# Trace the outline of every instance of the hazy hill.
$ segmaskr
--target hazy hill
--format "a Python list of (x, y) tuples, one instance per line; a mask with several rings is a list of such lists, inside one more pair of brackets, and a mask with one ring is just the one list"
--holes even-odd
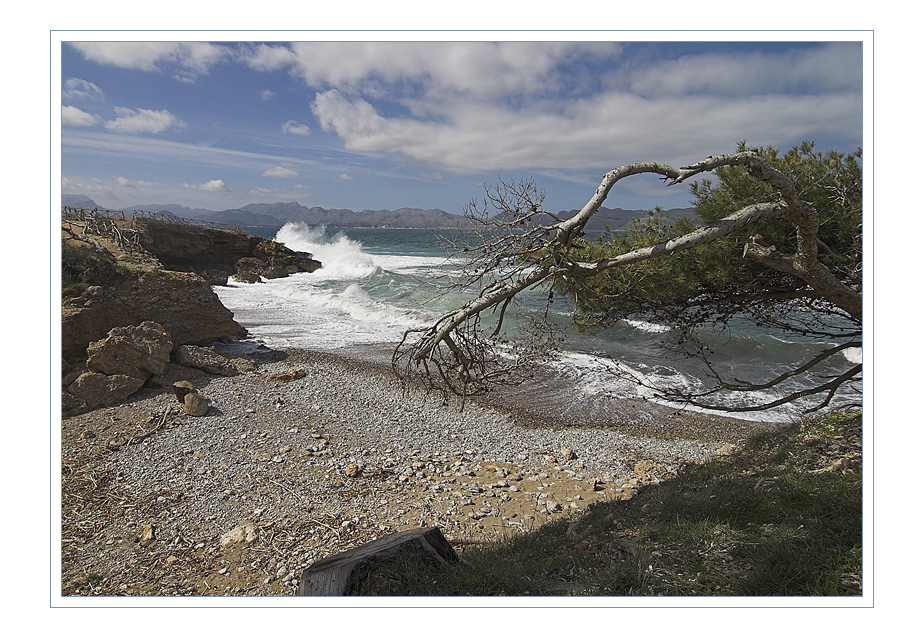
[[(397, 228), (452, 228), (470, 226), (470, 222), (461, 215), (449, 213), (440, 209), (423, 209), (407, 207), (391, 210), (368, 210), (358, 211), (337, 208), (307, 207), (295, 202), (278, 202), (274, 203), (253, 203), (239, 208), (216, 211), (199, 208), (191, 208), (177, 204), (151, 204), (134, 206), (123, 210), (141, 210), (153, 212), (168, 212), (179, 217), (246, 226), (280, 227), (289, 222), (303, 222), (310, 226), (324, 226), (338, 228), (392, 227)], [(614, 230), (626, 230), (633, 220), (647, 216), (647, 210), (632, 210), (601, 208), (588, 223), (587, 230), (591, 231)], [(63, 205), (91, 208), (96, 206), (92, 199), (82, 195), (66, 195), (62, 197)], [(661, 214), (672, 220), (685, 216), (695, 218), (695, 210), (690, 208), (664, 210)], [(559, 217), (569, 217), (576, 213), (577, 209), (559, 212)]]

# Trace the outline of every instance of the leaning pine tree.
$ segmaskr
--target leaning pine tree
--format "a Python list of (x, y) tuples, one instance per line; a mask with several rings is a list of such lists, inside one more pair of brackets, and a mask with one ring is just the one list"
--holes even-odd
[[(555, 295), (568, 295), (575, 307), (574, 321), (586, 329), (637, 316), (672, 326), (690, 352), (700, 355), (712, 375), (713, 385), (696, 391), (654, 386), (660, 397), (690, 405), (736, 411), (766, 409), (801, 399), (810, 401), (809, 411), (825, 407), (848, 385), (858, 392), (862, 379), (862, 363), (831, 373), (831, 358), (862, 344), (862, 153), (817, 152), (809, 142), (782, 154), (774, 149), (747, 149), (743, 143), (737, 152), (710, 157), (682, 169), (654, 162), (630, 164), (610, 171), (585, 206), (567, 220), (541, 208), (544, 195), (532, 182), (502, 183), (465, 211), (478, 230), (478, 242), (457, 246), (464, 264), (454, 286), (478, 289), (478, 297), (423, 329), (408, 330), (393, 356), (396, 370), (466, 396), (535, 363), (535, 354), (548, 351), (549, 344), (534, 339), (531, 347), (497, 350), (506, 311), (522, 292), (546, 286), (550, 303)], [(767, 380), (725, 379), (710, 363), (709, 350), (697, 342), (697, 330), (707, 325), (722, 328), (740, 316), (767, 328), (828, 344), (808, 360), (794, 361), (787, 371)], [(605, 233), (589, 242), (583, 230), (618, 181), (643, 173), (660, 175), (669, 186), (712, 172), (717, 180), (703, 179), (691, 187), (700, 223), (685, 219), (670, 224), (654, 211), (626, 234)], [(714, 399), (728, 392), (746, 397), (732, 408)], [(785, 388), (776, 399), (758, 401), (756, 391)], [(794, 378), (805, 380), (796, 391), (786, 384)], [(485, 328), (482, 316), (493, 315), (492, 329)], [(552, 334), (541, 321), (534, 334)]]

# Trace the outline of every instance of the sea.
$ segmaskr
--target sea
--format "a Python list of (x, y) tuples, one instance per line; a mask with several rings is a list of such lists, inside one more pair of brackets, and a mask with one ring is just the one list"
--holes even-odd
[[(407, 329), (424, 327), (474, 297), (476, 291), (446, 290), (447, 278), (458, 271), (460, 262), (447, 252), (445, 239), (459, 231), (385, 228), (337, 229), (290, 223), (280, 228), (248, 228), (249, 233), (273, 239), (296, 251), (309, 252), (324, 265), (318, 271), (250, 284), (229, 280), (228, 285), (213, 288), (223, 304), (233, 312), (236, 320), (249, 331), (252, 341), (275, 349), (296, 348), (329, 352), (360, 359), (386, 360)], [(698, 359), (683, 355), (670, 346), (678, 340), (669, 327), (645, 320), (628, 320), (595, 332), (577, 331), (570, 321), (572, 309), (564, 298), (547, 307), (547, 290), (526, 298), (512, 319), (504, 318), (514, 332), (534, 314), (549, 311), (549, 318), (560, 328), (565, 341), (547, 364), (547, 372), (568, 389), (562, 396), (659, 401), (651, 387), (676, 387), (695, 390), (711, 387), (710, 372)], [(779, 334), (741, 320), (733, 323), (724, 331), (705, 330), (698, 336), (709, 349), (713, 369), (726, 378), (760, 381), (775, 377), (796, 362), (806, 361), (831, 344)], [(765, 411), (733, 413), (735, 418), (765, 422), (789, 422), (797, 419), (812, 402), (804, 400)], [(796, 378), (783, 389), (752, 392), (745, 396), (716, 396), (711, 399), (727, 406), (765, 403), (807, 384)], [(862, 360), (861, 348), (846, 349), (819, 374), (842, 372)], [(831, 405), (861, 400), (861, 388), (851, 387), (843, 390)], [(677, 404), (676, 409), (694, 409)]]

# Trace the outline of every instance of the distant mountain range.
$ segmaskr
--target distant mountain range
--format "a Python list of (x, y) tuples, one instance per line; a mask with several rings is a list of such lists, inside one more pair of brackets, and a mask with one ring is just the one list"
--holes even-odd
[[(127, 212), (134, 210), (169, 213), (178, 217), (245, 226), (280, 227), (289, 222), (303, 222), (310, 226), (324, 226), (338, 228), (454, 228), (471, 226), (471, 222), (462, 215), (449, 213), (440, 209), (401, 208), (394, 210), (371, 210), (355, 211), (348, 209), (329, 209), (318, 207), (307, 207), (295, 202), (250, 204), (239, 208), (220, 211), (188, 207), (176, 204), (150, 204), (133, 206), (123, 209)], [(614, 231), (627, 229), (635, 219), (646, 217), (649, 211), (601, 208), (589, 221), (586, 230), (599, 231), (608, 228)], [(83, 195), (63, 195), (62, 205), (87, 208), (97, 207), (93, 200)], [(694, 208), (663, 210), (661, 214), (671, 219), (683, 217), (696, 217)], [(559, 217), (569, 217), (579, 211), (575, 210), (559, 212)]]

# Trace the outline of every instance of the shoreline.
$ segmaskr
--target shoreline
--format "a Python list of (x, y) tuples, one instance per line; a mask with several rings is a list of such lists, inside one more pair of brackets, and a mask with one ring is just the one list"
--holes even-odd
[[(541, 420), (520, 395), (519, 415), (482, 397), (460, 410), (457, 401), (397, 379), (384, 363), (335, 354), (290, 348), (250, 354), (256, 370), (223, 378), (170, 364), (160, 390), (145, 389), (127, 403), (62, 419), (63, 508), (62, 591), (65, 595), (292, 595), (302, 570), (317, 560), (402, 529), (438, 525), (450, 541), (462, 545), (529, 531), (550, 520), (577, 515), (596, 501), (630, 498), (639, 487), (669, 479), (689, 463), (702, 463), (739, 439), (740, 429), (712, 430), (700, 440), (685, 437), (695, 432), (695, 421), (666, 420), (672, 425), (631, 433), (615, 427), (568, 427)], [(208, 413), (200, 418), (183, 414), (169, 384), (184, 377), (211, 401)], [(305, 375), (286, 382), (272, 382), (272, 374), (291, 370)], [(225, 542), (235, 529), (242, 540)]]

